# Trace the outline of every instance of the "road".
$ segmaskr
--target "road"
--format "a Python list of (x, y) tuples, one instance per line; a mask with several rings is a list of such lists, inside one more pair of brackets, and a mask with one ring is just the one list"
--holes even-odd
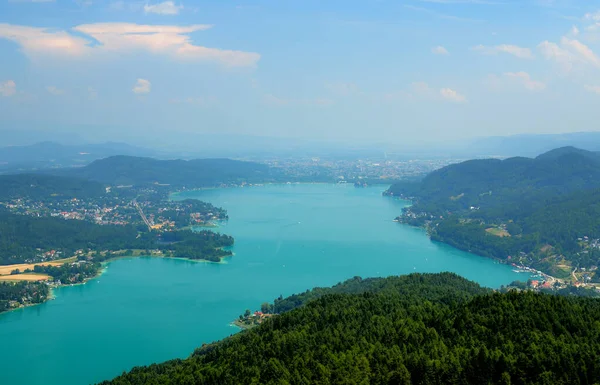
[(152, 226), (151, 224), (143, 212), (141, 208), (137, 202), (135, 198), (132, 202), (133, 203), (144, 222), (147, 226), (150, 232), (151, 230), (152, 232)]

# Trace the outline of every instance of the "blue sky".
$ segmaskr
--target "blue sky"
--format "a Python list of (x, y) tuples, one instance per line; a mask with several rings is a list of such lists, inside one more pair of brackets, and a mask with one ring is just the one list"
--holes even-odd
[(0, 0), (0, 129), (18, 130), (39, 129), (73, 132), (91, 140), (121, 140), (145, 142), (142, 138), (186, 137), (190, 133), (240, 134), (359, 142), (422, 143), (478, 136), (598, 130), (600, 108), (600, 1), (538, 0), (363, 0), (195, 1), (153, 2), (81, 0)]

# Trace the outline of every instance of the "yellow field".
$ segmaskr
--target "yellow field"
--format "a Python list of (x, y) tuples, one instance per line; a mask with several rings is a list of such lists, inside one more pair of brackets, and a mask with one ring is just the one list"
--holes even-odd
[(13, 270), (18, 269), (22, 272), (27, 269), (33, 270), (34, 266), (38, 265), (45, 266), (59, 266), (65, 263), (77, 261), (75, 257), (71, 257), (73, 258), (68, 258), (64, 259), (47, 262), (38, 263), (32, 264), (20, 264), (6, 265), (0, 266), (0, 276), (9, 275)]
[(485, 230), (487, 233), (500, 237), (510, 237), (510, 235), (506, 230), (499, 228), (493, 227), (495, 228), (489, 228)]
[(33, 274), (28, 273), (28, 274), (5, 275), (0, 276), (0, 281), (39, 281), (46, 280), (50, 278), (50, 276), (43, 274)]

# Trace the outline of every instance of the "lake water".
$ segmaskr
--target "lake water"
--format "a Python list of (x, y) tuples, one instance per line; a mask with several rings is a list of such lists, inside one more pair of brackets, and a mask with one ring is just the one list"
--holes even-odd
[(515, 273), (507, 266), (430, 241), (422, 230), (398, 224), (392, 221), (407, 203), (381, 196), (384, 186), (357, 189), (347, 185), (303, 184), (208, 190), (182, 193), (173, 199), (198, 198), (226, 208), (231, 218), (217, 230), (235, 236), (234, 256), (221, 264), (154, 258), (121, 259), (109, 263), (104, 274), (84, 285), (55, 289), (56, 299), (41, 305), (0, 315), (0, 384), (9, 385), (83, 385), (111, 378), (134, 366), (186, 356), (203, 343), (223, 338), (238, 330), (228, 324), (247, 308), (258, 309), (262, 303), (316, 286), (328, 286), (354, 276), (371, 277), (423, 272), (452, 271), (487, 286), (497, 287), (517, 279), (526, 280), (528, 275)]

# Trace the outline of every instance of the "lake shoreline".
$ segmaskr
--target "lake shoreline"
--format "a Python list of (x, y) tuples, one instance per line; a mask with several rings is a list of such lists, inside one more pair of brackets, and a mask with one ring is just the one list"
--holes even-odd
[[(232, 255), (221, 257), (221, 261), (218, 262), (200, 259), (180, 258), (161, 255), (131, 255), (115, 256), (100, 262), (101, 266), (102, 266), (95, 275), (86, 278), (81, 282), (64, 284), (66, 283), (56, 284), (57, 285), (45, 283), (49, 280), (40, 281), (49, 286), (49, 294), (43, 302), (23, 305), (1, 312), (0, 315), (18, 310), (19, 310), (44, 304), (52, 300), (56, 299), (55, 289), (83, 285), (90, 281), (103, 275), (107, 271), (109, 263), (123, 259), (150, 258), (159, 258), (173, 260), (181, 260), (196, 263), (207, 263), (221, 265), (226, 265), (229, 263), (223, 259), (229, 258), (236, 255), (232, 253)], [(18, 280), (13, 281), (17, 282)]]
[(105, 256), (103, 271), (84, 287), (54, 291), (55, 301), (48, 301), (45, 306), (0, 316), (0, 338), (3, 342), (0, 358), (10, 369), (2, 379), (8, 384), (53, 385), (75, 385), (100, 382), (135, 367), (187, 356), (198, 347), (238, 334), (242, 330), (234, 321), (244, 309), (259, 309), (262, 303), (318, 287), (331, 287), (352, 277), (385, 277), (420, 272), (452, 271), (487, 287), (497, 288), (519, 278), (509, 267), (449, 247), (433, 244), (422, 230), (397, 225), (389, 219), (407, 203), (382, 199), (383, 186), (356, 188), (350, 185), (305, 185), (269, 186), (253, 189), (222, 189), (186, 194), (184, 198), (197, 199), (227, 208), (230, 218), (222, 230), (239, 240), (231, 250), (237, 255), (220, 263), (199, 260), (167, 261), (177, 259), (151, 254), (140, 255), (139, 249)]
[[(442, 244), (461, 251), (467, 252), (480, 257), (492, 260), (500, 264), (513, 267), (517, 269), (524, 270), (529, 274), (538, 275), (548, 279), (553, 282), (564, 282), (564, 280), (553, 276), (533, 268), (533, 267), (522, 265), (518, 265), (499, 258), (482, 255), (471, 250), (461, 248), (441, 240), (432, 239), (428, 225), (418, 226), (413, 225), (401, 221), (397, 219), (392, 220), (398, 224), (420, 229), (424, 231), (431, 242)], [(385, 191), (382, 195), (387, 198), (391, 198), (395, 200), (403, 201), (409, 203), (406, 207), (412, 206), (412, 201), (406, 198), (399, 197), (385, 194)], [(399, 216), (395, 218), (401, 217)]]

